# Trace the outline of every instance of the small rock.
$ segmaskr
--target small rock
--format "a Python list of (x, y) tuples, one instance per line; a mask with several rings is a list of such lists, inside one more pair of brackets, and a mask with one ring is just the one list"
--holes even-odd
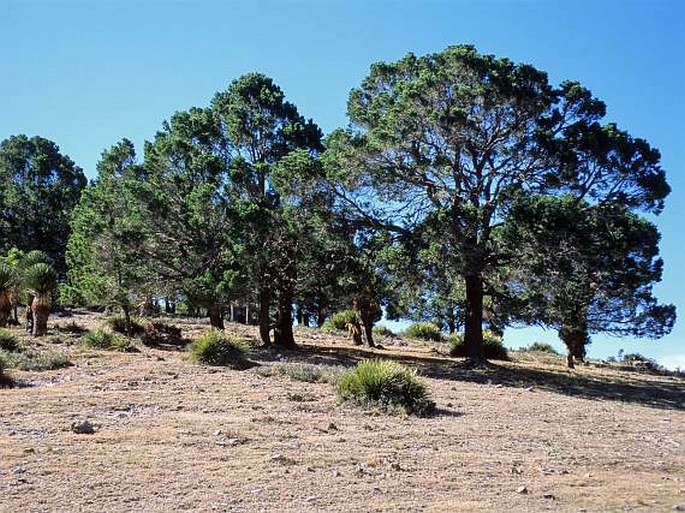
[(286, 464), (292, 462), (287, 457), (281, 454), (273, 454), (269, 459), (270, 462), (275, 463)]
[(218, 436), (222, 434), (222, 430), (221, 429), (217, 429), (214, 433), (214, 436)]
[(521, 487), (517, 488), (516, 492), (520, 494), (527, 494), (528, 492), (528, 490), (526, 486), (519, 486)]
[(17, 467), (11, 471), (14, 474), (22, 474), (26, 472), (26, 469), (22, 467)]
[(316, 500), (317, 498), (317, 496), (310, 496), (305, 499), (305, 501), (310, 503)]
[(340, 477), (342, 475), (340, 471), (339, 470), (335, 470), (333, 473), (333, 476), (336, 477)]
[(545, 493), (544, 495), (543, 493), (543, 498), (546, 499), (551, 500), (555, 500), (555, 496), (553, 494), (549, 493)]
[(327, 427), (327, 430), (330, 431), (337, 431), (338, 429), (338, 428), (335, 423), (331, 422), (330, 422)]
[(525, 388), (525, 390), (529, 392), (530, 392), (534, 391), (534, 387), (532, 386)]
[(685, 511), (685, 504), (676, 504), (678, 505), (674, 505), (672, 509), (674, 511)]
[(403, 470), (399, 462), (394, 462), (390, 465), (392, 470), (400, 471)]
[(94, 434), (96, 430), (94, 425), (90, 421), (86, 420), (78, 420), (73, 422), (71, 426), (71, 430), (75, 433), (80, 434)]

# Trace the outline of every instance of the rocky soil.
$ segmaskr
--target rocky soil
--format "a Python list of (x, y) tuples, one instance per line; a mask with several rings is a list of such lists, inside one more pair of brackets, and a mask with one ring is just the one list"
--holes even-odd
[[(141, 347), (138, 353), (115, 353), (85, 349), (64, 337), (24, 343), (67, 354), (73, 366), (51, 371), (7, 371), (17, 386), (0, 390), (0, 512), (122, 511), (451, 511), (670, 511), (685, 506), (685, 380), (675, 377), (653, 376), (587, 366), (569, 372), (560, 357), (530, 353), (514, 353), (512, 361), (474, 370), (444, 355), (440, 345), (408, 344), (393, 338), (382, 341), (383, 349), (354, 348), (345, 338), (302, 329), (295, 334), (302, 349), (293, 353), (254, 352), (254, 367), (242, 371), (191, 364), (185, 352)], [(439, 409), (431, 418), (416, 418), (360, 409), (339, 402), (331, 382), (301, 382), (294, 366), (331, 375), (363, 358), (393, 358), (418, 369), (431, 391)], [(53, 318), (50, 325), (72, 322), (90, 329), (102, 320), (90, 313), (67, 319)], [(205, 325), (180, 321), (186, 336), (196, 336)], [(255, 329), (231, 324), (228, 329), (256, 340)]]

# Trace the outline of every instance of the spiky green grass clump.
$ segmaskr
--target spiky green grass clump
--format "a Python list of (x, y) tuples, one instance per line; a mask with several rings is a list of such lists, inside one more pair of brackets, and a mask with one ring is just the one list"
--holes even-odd
[[(483, 331), (483, 356), (489, 360), (509, 360), (509, 356), (507, 350), (503, 345), (501, 337), (489, 330)], [(450, 355), (457, 357), (468, 357), (469, 353), (468, 348), (464, 340), (463, 334), (455, 334), (450, 336), (451, 348)]]
[(434, 341), (438, 342), (442, 340), (442, 334), (438, 326), (431, 322), (418, 322), (408, 327), (405, 333), (407, 337), (420, 340), (430, 341)]
[(191, 359), (199, 363), (216, 366), (226, 366), (239, 369), (245, 368), (249, 366), (247, 355), (248, 346), (244, 340), (233, 337), (221, 330), (212, 328), (203, 333), (190, 347), (190, 351)]
[(126, 335), (136, 336), (141, 335), (144, 331), (144, 325), (135, 318), (130, 318), (130, 323), (127, 323), (125, 316), (121, 315), (113, 315), (106, 320), (107, 324), (114, 332)]
[(543, 342), (535, 342), (525, 349), (528, 351), (543, 352), (552, 354), (559, 355), (559, 353), (551, 344)]
[(321, 329), (326, 332), (332, 333), (340, 331), (347, 331), (350, 324), (354, 325), (359, 322), (355, 310), (345, 310), (343, 311), (337, 312), (331, 315), (331, 317), (324, 322)]
[(427, 388), (417, 377), (417, 372), (395, 362), (377, 359), (360, 361), (354, 369), (342, 375), (338, 383), (337, 391), (339, 396), (344, 400), (353, 402), (363, 406), (375, 406), (390, 412), (399, 410), (411, 414), (422, 416), (430, 414), (436, 408)]
[(96, 329), (85, 334), (82, 339), (84, 345), (91, 348), (118, 351), (127, 351), (130, 347), (130, 342), (127, 338), (115, 333), (110, 332), (102, 329)]
[(16, 336), (10, 331), (6, 329), (0, 328), (0, 349), (7, 351), (15, 351), (18, 346), (18, 340)]

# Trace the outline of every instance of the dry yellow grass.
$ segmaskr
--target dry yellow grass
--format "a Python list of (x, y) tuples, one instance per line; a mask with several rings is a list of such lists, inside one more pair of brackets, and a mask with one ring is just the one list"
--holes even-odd
[[(380, 351), (353, 347), (344, 339), (303, 329), (296, 334), (302, 350), (287, 354), (259, 353), (254, 357), (259, 366), (243, 371), (205, 367), (189, 362), (186, 353), (142, 348), (140, 353), (106, 353), (62, 345), (49, 348), (67, 352), (75, 366), (49, 372), (9, 372), (23, 386), (0, 390), (0, 510), (4, 512), (33, 511), (476, 511), (665, 511), (685, 502), (685, 390), (683, 379), (642, 375), (587, 367), (571, 372), (565, 369), (561, 358), (521, 355), (517, 360), (472, 371), (428, 345), (403, 347), (388, 345)], [(392, 416), (361, 410), (339, 403), (332, 384), (295, 381), (269, 368), (289, 361), (323, 366), (348, 366), (366, 357), (387, 357), (417, 367), (432, 391), (439, 410), (432, 418)], [(86, 418), (98, 428), (94, 434), (75, 434), (71, 423)], [(75, 323), (91, 327), (99, 320), (91, 315), (74, 316)], [(183, 323), (184, 333), (196, 336), (205, 326)], [(255, 338), (254, 329), (230, 324), (228, 329)]]

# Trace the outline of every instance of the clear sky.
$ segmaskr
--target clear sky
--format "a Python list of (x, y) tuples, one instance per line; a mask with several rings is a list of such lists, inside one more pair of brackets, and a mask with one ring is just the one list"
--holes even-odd
[[(594, 337), (589, 356), (606, 358), (622, 348), (629, 352), (637, 351), (672, 367), (685, 365), (685, 273), (682, 262), (684, 220), (680, 210), (685, 204), (685, 132), (681, 124), (685, 117), (685, 2), (678, 0), (536, 0), (368, 1), (284, 0), (279, 1), (3, 0), (0, 12), (0, 140), (18, 132), (52, 139), (93, 178), (100, 152), (126, 136), (140, 148), (174, 111), (207, 104), (214, 93), (245, 72), (256, 70), (271, 75), (306, 117), (311, 117), (327, 132), (346, 123), (346, 101), (349, 90), (359, 84), (373, 61), (396, 60), (409, 51), (419, 54), (439, 51), (452, 44), (472, 43), (481, 51), (532, 64), (548, 73), (554, 84), (566, 79), (578, 79), (608, 104), (608, 119), (659, 148), (673, 191), (657, 223), (662, 231), (662, 254), (665, 260), (664, 281), (655, 288), (663, 301), (677, 304), (682, 320), (671, 335), (657, 342)], [(539, 339), (559, 344), (554, 334), (528, 331), (506, 333), (505, 341), (514, 348)]]

